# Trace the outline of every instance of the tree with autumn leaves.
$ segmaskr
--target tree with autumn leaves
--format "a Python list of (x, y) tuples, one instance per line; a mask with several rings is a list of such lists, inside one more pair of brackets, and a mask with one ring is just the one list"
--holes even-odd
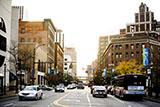
[(143, 66), (141, 63), (141, 65), (137, 63), (138, 62), (134, 59), (130, 59), (132, 60), (120, 62), (119, 64), (115, 69), (115, 71), (119, 72), (120, 75), (129, 74), (144, 74), (146, 73), (142, 70)]

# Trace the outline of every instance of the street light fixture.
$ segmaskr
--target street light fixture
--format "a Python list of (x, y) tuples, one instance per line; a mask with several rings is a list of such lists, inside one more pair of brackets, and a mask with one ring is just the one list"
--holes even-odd
[(34, 54), (33, 57), (33, 65), (32, 76), (33, 74), (32, 81), (33, 86), (34, 84), (34, 80), (35, 80), (34, 76), (35, 72), (35, 62), (36, 50), (37, 49), (41, 46), (44, 46), (46, 44), (40, 44), (38, 45), (34, 48), (33, 53)]

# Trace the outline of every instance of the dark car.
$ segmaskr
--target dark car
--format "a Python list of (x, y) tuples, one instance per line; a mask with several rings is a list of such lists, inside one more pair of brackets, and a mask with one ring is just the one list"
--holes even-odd
[(40, 86), (42, 90), (53, 90), (53, 88), (51, 87), (46, 86), (48, 85), (42, 85)]
[(84, 85), (81, 83), (80, 82), (77, 86), (77, 89), (84, 89)]

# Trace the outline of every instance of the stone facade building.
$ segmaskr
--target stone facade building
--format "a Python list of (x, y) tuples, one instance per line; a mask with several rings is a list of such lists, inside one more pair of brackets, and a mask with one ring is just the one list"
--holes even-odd
[[(20, 21), (19, 24), (19, 36), (18, 41), (21, 43), (30, 43), (35, 44), (33, 50), (33, 56), (34, 56), (31, 63), (32, 66), (30, 70), (33, 72), (34, 71), (38, 73), (34, 73), (35, 80), (34, 80), (33, 84), (39, 84), (43, 83), (41, 82), (36, 81), (41, 79), (38, 78), (44, 78), (45, 74), (49, 73), (52, 69), (55, 69), (55, 39), (56, 29), (51, 19), (44, 19), (44, 21)], [(46, 60), (42, 60), (42, 57), (45, 57), (44, 55), (40, 56), (36, 55), (41, 53), (36, 53), (38, 48), (42, 46), (43, 44), (45, 48), (44, 48), (46, 56)], [(41, 71), (40, 72), (38, 68), (36, 68), (38, 63), (41, 64), (38, 66), (46, 66), (44, 67), (48, 70), (43, 71), (43, 70)], [(41, 74), (41, 76), (35, 75), (37, 74)]]

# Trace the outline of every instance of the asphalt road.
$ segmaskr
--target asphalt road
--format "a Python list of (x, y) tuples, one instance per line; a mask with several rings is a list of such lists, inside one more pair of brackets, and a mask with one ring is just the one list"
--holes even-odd
[(160, 103), (157, 103), (145, 100), (131, 100), (125, 101), (127, 100), (121, 100), (109, 94), (107, 98), (95, 97), (97, 98), (91, 96), (90, 91), (91, 90), (87, 87), (84, 88), (86, 89), (78, 89), (68, 90), (66, 89), (64, 93), (62, 92), (56, 92), (55, 94), (54, 90), (50, 91), (43, 91), (44, 93), (43, 99), (41, 100), (30, 100), (20, 101), (19, 102), (18, 97), (13, 97), (2, 99), (0, 99), (0, 107), (160, 107)]

